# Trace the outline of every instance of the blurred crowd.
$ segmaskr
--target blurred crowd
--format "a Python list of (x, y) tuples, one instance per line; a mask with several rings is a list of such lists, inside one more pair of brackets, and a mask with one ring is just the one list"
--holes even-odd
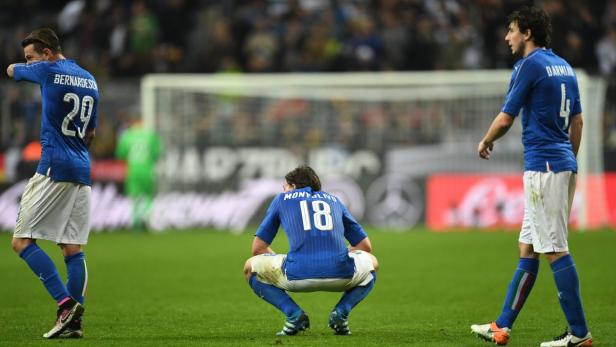
[[(6, 0), (0, 2), (0, 66), (24, 60), (19, 42), (32, 29), (42, 26), (52, 27), (59, 33), (65, 55), (91, 71), (101, 83), (129, 80), (138, 88), (138, 77), (146, 73), (283, 72), (400, 71), (510, 68), (514, 61), (504, 40), (507, 27), (506, 16), (522, 4), (539, 4), (551, 14), (553, 25), (552, 48), (576, 67), (606, 78), (609, 82), (606, 112), (605, 144), (616, 152), (616, 102), (608, 96), (616, 92), (616, 0), (552, 0), (534, 1), (512, 0), (163, 0), (113, 1), (109, 0)], [(0, 150), (24, 146), (37, 137), (40, 100), (37, 89), (3, 83), (0, 87), (2, 98)], [(104, 115), (108, 129), (94, 155), (104, 157), (113, 152), (114, 142), (130, 112), (136, 115), (134, 98)], [(378, 114), (370, 119), (379, 119)]]
[(63, 48), (67, 56), (74, 58), (99, 78), (133, 76), (151, 72), (206, 72), (229, 71), (260, 72), (389, 70), (413, 70), (503, 68), (510, 66), (511, 58), (504, 40), (507, 14), (522, 4), (540, 3), (552, 16), (554, 32), (552, 46), (574, 66), (605, 74), (613, 74), (616, 61), (616, 0), (550, 0), (540, 1), (504, 0), (197, 0), (139, 0), (115, 2), (110, 0), (37, 1), (33, 0), (7, 0), (0, 3), (0, 62), (2, 66), (23, 59), (18, 42), (33, 28), (46, 25), (57, 29), (63, 40)]

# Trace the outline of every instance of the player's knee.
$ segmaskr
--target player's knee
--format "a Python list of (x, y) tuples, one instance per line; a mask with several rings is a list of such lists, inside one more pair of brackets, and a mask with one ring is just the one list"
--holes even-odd
[(378, 271), (379, 267), (379, 263), (377, 259), (374, 255), (370, 254), (371, 260), (372, 260), (372, 264), (374, 269), (374, 271)]
[(528, 244), (520, 242), (519, 243), (519, 247), (520, 257), (523, 258), (531, 258), (538, 259), (538, 254), (534, 252), (534, 249), (532, 244)]
[(249, 280), (252, 274), (252, 266), (251, 259), (248, 259), (245, 263), (243, 271), (244, 271), (244, 273), (246, 280)]
[(25, 248), (29, 246), (32, 242), (30, 239), (18, 238), (13, 238), (11, 242), (11, 246), (15, 253), (20, 254)]
[(545, 255), (549, 263), (551, 264), (555, 261), (569, 254), (568, 252), (549, 252), (551, 253), (546, 253)]
[(60, 246), (62, 250), (63, 256), (67, 257), (78, 253), (82, 251), (82, 249), (81, 245), (65, 244), (61, 244)]

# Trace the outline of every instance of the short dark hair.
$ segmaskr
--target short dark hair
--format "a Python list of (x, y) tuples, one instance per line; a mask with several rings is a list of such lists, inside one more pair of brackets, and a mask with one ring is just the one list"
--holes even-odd
[(552, 27), (550, 17), (543, 9), (533, 6), (532, 7), (524, 6), (518, 10), (511, 13), (508, 18), (509, 23), (515, 22), (521, 32), (531, 31), (531, 37), (537, 46), (544, 47), (549, 46), (551, 39)]
[(293, 185), (298, 189), (310, 186), (313, 191), (321, 191), (321, 183), (319, 178), (315, 171), (311, 167), (307, 166), (300, 166), (286, 174), (285, 179), (288, 184)]
[(61, 48), (59, 38), (53, 30), (49, 28), (41, 28), (33, 31), (24, 39), (22, 40), (21, 44), (24, 48), (32, 43), (34, 46), (34, 50), (39, 53), (42, 53), (43, 49), (46, 48), (50, 49), (54, 53), (61, 53)]

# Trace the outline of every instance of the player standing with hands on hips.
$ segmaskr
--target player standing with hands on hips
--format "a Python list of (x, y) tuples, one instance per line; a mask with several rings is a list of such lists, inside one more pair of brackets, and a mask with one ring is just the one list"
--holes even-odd
[(507, 344), (513, 324), (532, 288), (539, 270), (539, 255), (544, 253), (550, 264), (557, 289), (559, 302), (568, 322), (568, 328), (563, 334), (550, 341), (541, 343), (541, 347), (570, 346), (592, 346), (592, 337), (587, 327), (581, 301), (578, 275), (567, 243), (569, 214), (574, 193), (577, 168), (576, 158), (582, 134), (582, 117), (577, 79), (570, 64), (545, 47), (550, 43), (551, 25), (548, 15), (541, 9), (534, 7), (524, 7), (509, 16), (509, 29), (505, 38), (513, 54), (522, 57), (515, 65), (504, 105), (478, 146), (479, 157), (489, 159), (495, 141), (507, 132), (522, 108), (522, 140), (524, 147), (524, 173), (523, 180), (525, 199), (524, 217), (519, 238), (520, 259), (507, 293), (501, 313), (496, 321), (488, 324), (470, 326), (472, 332), (482, 338), (500, 345)]
[[(82, 338), (81, 319), (88, 276), (82, 245), (87, 243), (90, 226), (90, 201), (91, 191), (90, 164), (88, 148), (95, 134), (99, 94), (97, 84), (93, 76), (74, 62), (65, 58), (62, 53), (58, 37), (52, 29), (42, 28), (32, 32), (21, 42), (26, 60), (26, 64), (11, 64), (7, 69), (7, 75), (17, 81), (26, 80), (40, 85), (42, 97), (42, 121), (40, 135), (42, 154), (36, 173), (29, 181), (23, 193), (11, 247), (28, 265), (43, 284), (58, 306), (56, 324), (42, 337), (47, 338), (63, 337), (68, 338)], [(61, 248), (67, 268), (67, 283), (63, 283), (52, 260), (35, 242), (40, 239), (55, 242)]]

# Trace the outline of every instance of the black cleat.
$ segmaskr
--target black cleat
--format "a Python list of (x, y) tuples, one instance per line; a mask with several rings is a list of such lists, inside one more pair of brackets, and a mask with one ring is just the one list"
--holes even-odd
[(276, 333), (277, 336), (284, 336), (295, 335), (299, 332), (308, 329), (310, 326), (309, 318), (306, 314), (302, 312), (300, 316), (296, 319), (290, 320), (286, 320), (285, 324), (280, 332)]
[(82, 338), (83, 336), (82, 322), (81, 318), (76, 320), (71, 321), (67, 327), (58, 337), (59, 338), (71, 339)]
[(76, 301), (72, 299), (70, 299), (59, 308), (58, 310), (56, 322), (53, 328), (43, 335), (44, 338), (49, 339), (56, 338), (63, 332), (67, 329), (71, 322), (75, 320), (79, 320), (82, 315), (84, 311), (84, 307)]
[(329, 317), (329, 322), (328, 326), (333, 329), (336, 335), (350, 335), (351, 332), (348, 326), (348, 316), (346, 317), (338, 312), (333, 310)]

